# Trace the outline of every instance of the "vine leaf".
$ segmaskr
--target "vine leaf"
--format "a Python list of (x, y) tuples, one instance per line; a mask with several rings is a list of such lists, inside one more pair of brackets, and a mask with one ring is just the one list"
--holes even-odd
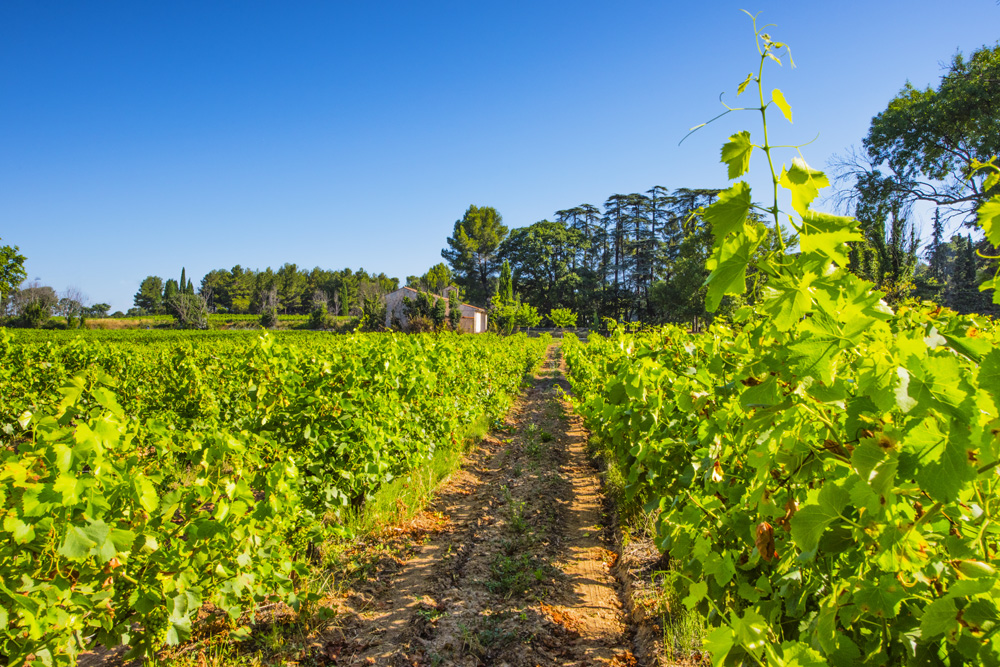
[(978, 220), (985, 233), (986, 237), (993, 246), (1000, 246), (1000, 196), (994, 196), (980, 207), (978, 214)]
[(772, 92), (772, 100), (779, 108), (782, 112), (785, 118), (791, 123), (793, 123), (791, 109), (780, 89), (775, 88)]
[(682, 600), (683, 604), (689, 609), (691, 609), (697, 605), (707, 595), (708, 589), (707, 582), (703, 580), (692, 584), (689, 588), (689, 595)]
[(866, 613), (870, 613), (880, 618), (892, 618), (898, 615), (902, 601), (908, 597), (908, 593), (898, 581), (891, 575), (883, 575), (877, 583), (866, 581), (862, 582), (861, 587), (854, 595), (854, 600)]
[(802, 216), (818, 194), (819, 189), (827, 187), (831, 184), (823, 171), (812, 169), (800, 156), (793, 159), (791, 167), (787, 169), (783, 168), (779, 183), (791, 192), (793, 208)]
[(737, 96), (743, 93), (747, 87), (753, 79), (753, 73), (749, 73), (743, 82), (739, 84), (737, 92)]
[(721, 162), (728, 164), (728, 176), (730, 180), (738, 178), (748, 172), (750, 157), (754, 146), (750, 141), (750, 133), (745, 130), (731, 136), (721, 149)]
[(711, 313), (719, 307), (722, 297), (727, 294), (742, 294), (746, 289), (746, 270), (763, 236), (756, 228), (749, 228), (746, 232), (732, 235), (726, 238), (705, 264), (711, 271), (704, 284), (709, 288), (706, 297), (706, 307)]
[(815, 502), (801, 508), (796, 512), (791, 521), (791, 536), (794, 543), (805, 553), (814, 552), (825, 529), (838, 517), (840, 512), (846, 505), (849, 499), (848, 495), (844, 490), (832, 483), (827, 483), (822, 487)]
[(743, 229), (745, 225), (751, 206), (750, 188), (746, 182), (742, 181), (719, 193), (717, 200), (704, 211), (704, 218), (710, 224), (718, 246), (723, 238), (732, 232)]
[(863, 240), (862, 235), (856, 231), (857, 221), (846, 217), (806, 210), (802, 217), (803, 229), (799, 239), (800, 248), (803, 254), (816, 254), (840, 267), (846, 267), (849, 262), (848, 254), (850, 250), (846, 243), (853, 242), (859, 242)]
[(952, 637), (959, 632), (958, 611), (954, 598), (944, 597), (934, 601), (926, 607), (920, 622), (921, 637), (927, 639), (942, 634)]

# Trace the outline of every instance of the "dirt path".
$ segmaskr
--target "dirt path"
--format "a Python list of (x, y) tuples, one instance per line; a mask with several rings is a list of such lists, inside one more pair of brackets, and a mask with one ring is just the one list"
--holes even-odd
[(567, 387), (556, 345), (550, 348), (545, 366), (511, 410), (504, 427), (491, 434), (442, 489), (431, 510), (442, 515), (449, 528), (435, 535), (404, 565), (384, 592), (354, 608), (355, 619), (344, 628), (335, 664), (362, 665), (506, 665), (512, 667), (543, 665), (634, 665), (622, 608), (610, 569), (616, 558), (610, 547), (598, 478), (586, 455), (586, 434), (578, 418), (569, 413), (561, 393)]

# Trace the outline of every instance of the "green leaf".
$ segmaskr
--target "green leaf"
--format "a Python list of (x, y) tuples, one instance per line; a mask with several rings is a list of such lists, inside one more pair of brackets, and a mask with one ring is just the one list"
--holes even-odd
[(997, 407), (1000, 407), (1000, 349), (994, 348), (984, 357), (980, 366), (977, 379), (980, 387), (985, 390), (992, 396)]
[(802, 215), (803, 229), (799, 238), (800, 249), (804, 255), (814, 254), (841, 267), (846, 267), (849, 263), (848, 254), (850, 250), (846, 243), (862, 241), (863, 237), (855, 230), (859, 223), (851, 218), (812, 211), (804, 211)]
[(718, 246), (726, 236), (733, 232), (744, 228), (751, 205), (750, 188), (746, 182), (741, 181), (720, 193), (717, 200), (704, 211), (704, 218), (711, 226), (715, 238), (715, 242)]
[(685, 597), (682, 602), (689, 609), (691, 609), (697, 605), (707, 595), (708, 587), (707, 582), (703, 580), (692, 584), (689, 588), (688, 596)]
[(815, 504), (808, 504), (797, 511), (791, 519), (791, 533), (792, 541), (805, 553), (813, 552), (817, 547), (822, 534), (831, 523), (838, 518), (840, 512), (846, 504), (849, 498), (847, 493), (831, 482), (823, 485)]
[(787, 346), (793, 360), (795, 372), (804, 377), (814, 377), (827, 384), (833, 383), (833, 376), (834, 361), (841, 348), (841, 340), (838, 336), (819, 334), (812, 332), (806, 332), (795, 342)]
[(968, 454), (969, 448), (966, 437), (963, 436), (961, 429), (952, 429), (950, 436), (944, 440), (942, 452), (939, 459), (917, 469), (916, 478), (927, 494), (937, 501), (950, 502), (956, 501), (967, 483), (975, 478), (977, 470), (970, 464)]
[(768, 644), (768, 659), (767, 664), (777, 667), (824, 667), (830, 663), (825, 657), (805, 643), (787, 641), (780, 644), (781, 654), (776, 656), (772, 647)]
[(91, 549), (97, 546), (97, 542), (90, 537), (84, 530), (76, 526), (70, 526), (68, 529), (62, 545), (57, 552), (68, 559), (76, 561), (83, 560), (90, 554)]
[(786, 100), (783, 94), (779, 89), (775, 88), (772, 92), (772, 101), (778, 106), (789, 123), (793, 123), (791, 109)]
[(712, 663), (713, 667), (719, 667), (725, 664), (725, 660), (735, 643), (736, 639), (734, 632), (729, 626), (720, 626), (711, 632), (705, 639), (705, 643), (704, 648), (711, 656)]
[(739, 177), (748, 172), (750, 157), (754, 146), (750, 141), (750, 133), (745, 130), (731, 136), (722, 148), (720, 161), (728, 165), (728, 177), (731, 180)]
[(745, 79), (739, 84), (737, 92), (737, 97), (744, 92), (747, 87), (753, 79), (753, 73), (749, 73)]
[(773, 376), (769, 376), (765, 381), (757, 385), (749, 387), (740, 394), (740, 405), (745, 410), (761, 407), (769, 407), (780, 402), (781, 398), (777, 384), (777, 379)]
[(828, 187), (831, 183), (822, 171), (812, 169), (802, 158), (797, 157), (793, 159), (792, 165), (788, 170), (783, 169), (778, 183), (791, 192), (793, 208), (803, 216), (822, 187)]
[(16, 544), (25, 544), (31, 542), (35, 537), (34, 526), (26, 523), (11, 514), (3, 519), (3, 530), (11, 534)]
[(172, 646), (178, 645), (188, 640), (191, 634), (191, 619), (187, 617), (183, 618), (170, 619), (170, 626), (166, 634), (166, 644)]
[(733, 617), (732, 626), (738, 643), (751, 653), (757, 655), (761, 653), (765, 645), (768, 625), (764, 618), (752, 608), (745, 610), (743, 617)]
[(902, 601), (908, 597), (908, 593), (898, 581), (891, 575), (883, 575), (877, 583), (869, 581), (862, 582), (861, 587), (854, 595), (854, 600), (866, 614), (871, 614), (880, 618), (892, 618), (898, 615)]
[(947, 637), (952, 637), (959, 631), (958, 612), (955, 600), (949, 597), (944, 597), (934, 601), (926, 607), (920, 621), (921, 639), (928, 640), (945, 633)]
[(993, 246), (1000, 246), (1000, 196), (994, 196), (986, 202), (979, 208), (978, 215), (979, 224), (984, 231), (986, 237)]
[(711, 271), (704, 284), (709, 287), (706, 297), (706, 309), (713, 313), (719, 306), (722, 298), (725, 294), (741, 294), (746, 291), (746, 271), (753, 255), (760, 243), (761, 238), (756, 229), (750, 228), (746, 234), (737, 234), (729, 237), (718, 247), (706, 265)]
[(135, 480), (136, 490), (141, 506), (148, 512), (154, 512), (159, 505), (159, 495), (153, 483), (146, 476), (138, 476)]
[(774, 280), (763, 288), (763, 302), (760, 308), (771, 315), (773, 324), (781, 331), (787, 331), (807, 313), (811, 310), (813, 298), (810, 289), (816, 275), (808, 272), (799, 276), (797, 281)]

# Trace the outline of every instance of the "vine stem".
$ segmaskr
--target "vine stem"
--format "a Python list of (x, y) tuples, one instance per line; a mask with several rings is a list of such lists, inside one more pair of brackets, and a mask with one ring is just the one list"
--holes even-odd
[(775, 172), (768, 136), (767, 120), (762, 81), (764, 64), (767, 58), (767, 50), (770, 46), (765, 46), (760, 63), (757, 82), (763, 131), (763, 143), (761, 147), (767, 158), (769, 168), (772, 179), (773, 197), (773, 206), (771, 210), (774, 219), (775, 231), (782, 256), (787, 252), (781, 232), (778, 203), (778, 194), (779, 180)]

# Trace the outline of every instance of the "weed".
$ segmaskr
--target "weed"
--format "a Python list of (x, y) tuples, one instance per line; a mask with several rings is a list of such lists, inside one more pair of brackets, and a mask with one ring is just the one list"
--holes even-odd
[(444, 615), (446, 613), (435, 608), (418, 608), (415, 613), (419, 616), (433, 623)]
[(525, 452), (532, 458), (537, 459), (541, 455), (542, 449), (540, 444), (532, 440), (527, 443), (525, 447)]
[(545, 581), (545, 568), (536, 562), (535, 558), (527, 553), (522, 552), (516, 556), (497, 554), (490, 565), (491, 578), (485, 582), (487, 590), (508, 599), (513, 596), (523, 596), (538, 582)]
[(674, 586), (676, 576), (673, 568), (653, 573), (653, 581), (659, 580), (660, 595), (657, 601), (657, 610), (660, 615), (663, 634), (663, 645), (676, 657), (683, 659), (701, 651), (703, 637), (706, 633), (706, 625), (704, 617), (695, 609), (689, 610), (681, 603)]

